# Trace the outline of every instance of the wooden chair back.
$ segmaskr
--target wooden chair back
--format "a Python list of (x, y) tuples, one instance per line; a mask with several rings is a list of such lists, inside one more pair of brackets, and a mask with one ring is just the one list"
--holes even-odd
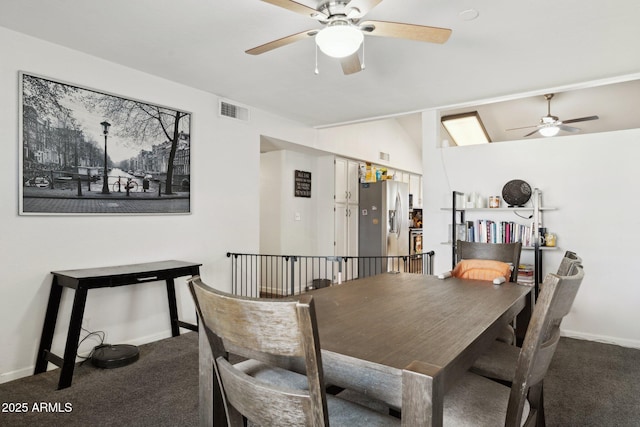
[(569, 267), (567, 274), (563, 276), (548, 274), (545, 278), (541, 292), (536, 302), (519, 357), (515, 375), (512, 384), (505, 425), (512, 426), (520, 425), (525, 400), (528, 398), (530, 405), (530, 412), (528, 420), (535, 419), (541, 409), (542, 380), (546, 373), (560, 337), (560, 325), (562, 318), (568, 314), (575, 298), (584, 276), (583, 267), (578, 263), (574, 262)]
[[(199, 276), (194, 276), (188, 283), (212, 349), (216, 374), (223, 397), (228, 424), (233, 427), (243, 426), (243, 416), (259, 425), (289, 425), (328, 426), (328, 415), (325, 391), (323, 385), (322, 363), (313, 301), (311, 295), (301, 295), (297, 301), (260, 299), (235, 296), (218, 291), (204, 284)], [(306, 362), (308, 389), (293, 389), (261, 382), (231, 364), (228, 360), (229, 348), (245, 354), (255, 355), (262, 360), (286, 357), (300, 358)]]
[(512, 264), (513, 268), (511, 274), (511, 281), (514, 282), (517, 280), (518, 269), (520, 258), (522, 245), (520, 242), (512, 243), (490, 243), (470, 242), (458, 240), (456, 243), (457, 262), (466, 259), (479, 259), (494, 260)]
[(560, 264), (556, 274), (560, 276), (563, 276), (568, 274), (570, 268), (573, 263), (577, 263), (582, 264), (582, 258), (578, 257), (576, 253), (571, 251), (566, 251), (564, 256)]

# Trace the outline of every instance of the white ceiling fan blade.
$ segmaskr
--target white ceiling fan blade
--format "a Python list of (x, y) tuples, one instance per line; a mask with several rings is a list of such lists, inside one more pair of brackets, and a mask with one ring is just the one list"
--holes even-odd
[(365, 32), (371, 35), (386, 37), (393, 37), (441, 44), (446, 42), (452, 33), (451, 29), (410, 24), (381, 21), (365, 21), (360, 24), (360, 28)]
[(505, 129), (505, 131), (509, 131), (525, 129), (530, 128), (536, 127), (539, 125), (533, 125), (529, 126), (526, 126), (513, 128)]
[(523, 137), (527, 137), (532, 135), (538, 132), (539, 130), (540, 129), (536, 129), (536, 130), (529, 133), (523, 136)]
[(297, 13), (316, 19), (325, 19), (329, 18), (325, 14), (303, 4), (290, 0), (261, 0), (267, 3), (284, 8), (293, 12)]
[(356, 73), (362, 71), (362, 67), (357, 51), (355, 53), (347, 57), (341, 59), (341, 64), (344, 74), (347, 75)]
[(308, 30), (303, 32), (302, 32), (281, 38), (247, 50), (245, 53), (253, 55), (258, 55), (272, 50), (307, 38), (312, 37), (316, 35), (318, 31), (316, 30)]

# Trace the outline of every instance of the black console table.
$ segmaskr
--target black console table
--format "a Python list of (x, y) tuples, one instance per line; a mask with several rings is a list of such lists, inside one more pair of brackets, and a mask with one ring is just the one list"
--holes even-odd
[[(39, 347), (36, 362), (34, 374), (45, 372), (49, 361), (62, 368), (57, 389), (67, 388), (71, 385), (88, 289), (123, 286), (149, 282), (165, 280), (169, 306), (172, 335), (176, 336), (180, 335), (179, 327), (197, 331), (197, 325), (183, 322), (178, 319), (174, 279), (179, 277), (199, 275), (200, 264), (174, 260), (109, 267), (59, 271), (52, 271), (53, 278)], [(75, 293), (63, 359), (51, 352), (51, 348), (63, 287), (74, 289)]]

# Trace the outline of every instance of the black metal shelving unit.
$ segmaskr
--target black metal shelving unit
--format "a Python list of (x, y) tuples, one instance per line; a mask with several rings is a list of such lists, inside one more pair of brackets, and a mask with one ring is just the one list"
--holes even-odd
[(531, 206), (525, 207), (495, 208), (465, 208), (463, 200), (465, 199), (465, 193), (457, 191), (452, 191), (451, 225), (452, 268), (455, 267), (457, 256), (457, 237), (459, 232), (458, 227), (466, 227), (466, 212), (469, 211), (481, 212), (479, 211), (492, 212), (508, 212), (527, 211), (532, 212), (533, 239), (534, 243), (532, 247), (523, 249), (534, 250), (534, 298), (537, 299), (539, 292), (539, 286), (543, 279), (543, 270), (542, 265), (543, 255), (543, 247), (540, 246), (540, 227), (542, 227), (542, 211), (555, 210), (555, 208), (543, 208), (541, 205), (541, 192), (537, 187), (533, 191), (531, 199)]

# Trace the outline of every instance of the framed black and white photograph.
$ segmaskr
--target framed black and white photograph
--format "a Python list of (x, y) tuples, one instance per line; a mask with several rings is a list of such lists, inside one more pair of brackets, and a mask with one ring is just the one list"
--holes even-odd
[(125, 215), (148, 214), (190, 214), (190, 137), (191, 113), (148, 103), (22, 72), (19, 76), (21, 89), (20, 100), (20, 167), (21, 181), (19, 203), (19, 215), (45, 215), (114, 214)]

